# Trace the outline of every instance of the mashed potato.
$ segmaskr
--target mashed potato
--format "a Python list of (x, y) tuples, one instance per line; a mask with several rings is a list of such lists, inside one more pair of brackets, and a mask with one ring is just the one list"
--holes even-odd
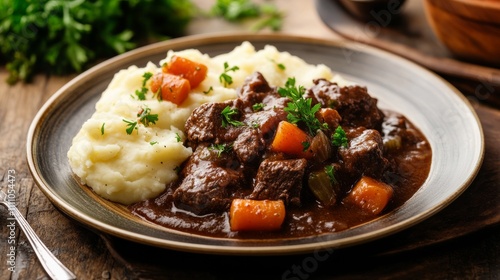
[[(236, 98), (238, 88), (244, 83), (244, 79), (256, 71), (260, 71), (272, 86), (283, 86), (289, 77), (295, 77), (297, 84), (307, 87), (312, 85), (312, 80), (316, 78), (335, 79), (334, 75), (330, 69), (324, 65), (310, 65), (299, 58), (285, 52), (280, 52), (272, 45), (258, 51), (247, 41), (228, 53), (212, 57), (193, 49), (176, 52), (169, 52), (164, 60), (160, 61), (159, 65), (169, 61), (174, 54), (204, 64), (208, 67), (207, 77), (198, 87), (193, 89), (186, 100), (179, 106), (167, 101), (157, 101), (149, 91), (146, 100), (137, 100), (134, 92), (142, 87), (144, 72), (156, 73), (161, 71), (161, 67), (150, 62), (144, 69), (133, 66), (117, 73), (96, 105), (96, 111), (89, 120), (84, 123), (80, 131), (74, 138), (68, 153), (69, 162), (72, 169), (82, 182), (90, 187), (99, 195), (109, 200), (125, 204), (129, 204), (157, 196), (165, 189), (167, 184), (177, 178), (177, 169), (192, 153), (191, 149), (183, 145), (184, 135), (184, 123), (195, 108), (206, 102), (218, 102)], [(132, 133), (127, 134), (128, 122), (137, 122), (137, 112), (148, 107), (151, 114), (158, 114), (157, 122), (148, 126), (138, 123)], [(225, 61), (230, 67), (238, 66), (239, 70), (228, 73), (234, 82), (226, 87), (219, 81), (219, 75), (224, 72)], [(285, 69), (280, 69), (279, 64), (285, 65)]]

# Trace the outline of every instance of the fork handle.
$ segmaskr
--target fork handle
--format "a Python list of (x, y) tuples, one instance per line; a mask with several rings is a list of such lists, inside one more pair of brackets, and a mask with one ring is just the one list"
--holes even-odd
[(37, 235), (16, 207), (12, 205), (9, 205), (8, 208), (13, 214), (30, 243), (36, 254), (41, 264), (44, 268), (50, 277), (55, 280), (72, 279), (76, 279), (76, 276), (58, 260), (44, 244)]

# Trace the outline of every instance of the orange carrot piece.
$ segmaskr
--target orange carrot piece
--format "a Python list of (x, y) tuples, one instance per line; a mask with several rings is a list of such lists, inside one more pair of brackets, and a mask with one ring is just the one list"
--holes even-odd
[(161, 94), (162, 100), (169, 101), (179, 105), (186, 99), (191, 89), (190, 84), (188, 80), (181, 77), (166, 73), (157, 73), (151, 78), (150, 89), (153, 93), (157, 93), (161, 90)]
[(299, 157), (309, 159), (314, 155), (310, 149), (304, 149), (304, 145), (310, 143), (308, 135), (303, 131), (295, 125), (290, 123), (286, 121), (281, 121), (278, 125), (277, 131), (275, 136), (271, 145), (271, 150), (277, 152), (281, 152)]
[(393, 194), (393, 188), (387, 184), (369, 177), (363, 176), (356, 184), (353, 188), (351, 192), (347, 195), (344, 201), (350, 204), (355, 205), (365, 211), (373, 214), (378, 215), (386, 207), (390, 200)]
[(259, 230), (264, 231), (276, 230), (280, 228), (285, 218), (285, 206), (282, 200), (262, 200), (240, 199), (233, 199), (230, 209), (230, 227), (232, 231), (255, 231)]
[(208, 68), (203, 64), (181, 57), (177, 56), (173, 56), (170, 62), (165, 65), (162, 69), (163, 72), (168, 73), (182, 77), (186, 79), (190, 82), (191, 88), (196, 88), (205, 78), (207, 74)]

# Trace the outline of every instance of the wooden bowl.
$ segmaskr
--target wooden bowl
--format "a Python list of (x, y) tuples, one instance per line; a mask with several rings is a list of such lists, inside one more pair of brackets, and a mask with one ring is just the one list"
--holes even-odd
[(462, 59), (473, 62), (495, 66), (500, 66), (500, 1), (496, 0), (425, 0), (425, 9), (428, 20), (435, 34), (438, 38), (453, 54)]

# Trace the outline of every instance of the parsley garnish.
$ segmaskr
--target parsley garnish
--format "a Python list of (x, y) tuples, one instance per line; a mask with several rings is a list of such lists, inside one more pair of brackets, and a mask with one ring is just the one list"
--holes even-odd
[(337, 184), (337, 181), (334, 175), (335, 171), (334, 167), (331, 165), (326, 165), (324, 169), (326, 174), (327, 174), (329, 178), (331, 183), (333, 184)]
[(178, 142), (182, 142), (182, 139), (178, 133), (176, 133), (176, 141)]
[(146, 85), (147, 81), (154, 75), (150, 72), (145, 72), (142, 77), (144, 78), (143, 80), (141, 89), (135, 91), (135, 93), (137, 96), (139, 100), (144, 100), (146, 99), (146, 95), (148, 91), (147, 87), (146, 89)]
[(339, 125), (334, 132), (332, 136), (332, 144), (336, 146), (341, 147), (341, 146), (347, 148), (348, 146), (348, 140), (345, 132), (341, 126)]
[(281, 70), (286, 70), (286, 68), (284, 64), (276, 62), (275, 60), (271, 59), (272, 62), (276, 64), (277, 67)]
[(224, 144), (214, 144), (209, 147), (210, 150), (216, 150), (217, 152), (217, 156), (220, 157), (223, 152), (228, 152), (232, 149), (232, 145)]
[(156, 141), (151, 141), (150, 144), (152, 146), (156, 144), (158, 144), (158, 142)]
[(303, 147), (303, 151), (307, 151), (308, 150), (310, 146), (310, 142), (306, 141), (305, 141), (301, 143)]
[(226, 62), (224, 62), (224, 72), (219, 76), (219, 80), (224, 86), (225, 87), (232, 84), (233, 82), (233, 81), (232, 77), (227, 74), (227, 73), (231, 71), (235, 72), (235, 71), (239, 70), (239, 68), (238, 66), (234, 66), (230, 68), (228, 63)]
[(101, 133), (101, 135), (104, 135), (105, 130), (104, 125), (105, 127), (105, 123), (103, 123), (100, 129)]
[(231, 107), (230, 106), (226, 106), (221, 113), (222, 119), (222, 127), (225, 128), (230, 124), (237, 127), (245, 125), (243, 124), (245, 123), (235, 120), (232, 119), (234, 115), (238, 114), (238, 110), (236, 109), (231, 109)]
[(127, 122), (127, 126), (126, 131), (128, 135), (132, 134), (133, 130), (138, 128), (137, 127), (138, 123), (140, 123), (147, 127), (151, 124), (155, 124), (158, 119), (158, 114), (151, 114), (151, 109), (147, 107), (143, 108), (141, 108), (141, 109), (137, 114), (138, 118), (136, 122), (124, 119), (123, 120), (126, 124)]
[(122, 120), (126, 123), (127, 123), (126, 133), (129, 135), (132, 134), (133, 130), (136, 129), (137, 123), (138, 122), (134, 122), (124, 119)]
[(204, 94), (207, 94), (213, 91), (213, 87), (211, 85), (210, 87), (207, 91), (203, 91)]
[(265, 106), (265, 104), (261, 103), (256, 103), (252, 105), (253, 112), (254, 111), (256, 112), (262, 110)]
[(295, 82), (296, 82), (295, 78), (288, 78), (284, 88), (282, 87), (278, 88), (278, 93), (282, 96), (287, 97), (291, 100), (284, 109), (288, 113), (287, 118), (291, 123), (296, 124), (300, 122), (304, 123), (307, 127), (311, 135), (315, 135), (316, 132), (320, 129), (327, 129), (328, 127), (327, 123), (322, 123), (315, 117), (315, 113), (320, 109), (321, 105), (319, 103), (313, 106), (312, 105), (312, 98), (304, 98), (303, 95), (305, 92), (305, 88), (302, 86), (295, 87)]

